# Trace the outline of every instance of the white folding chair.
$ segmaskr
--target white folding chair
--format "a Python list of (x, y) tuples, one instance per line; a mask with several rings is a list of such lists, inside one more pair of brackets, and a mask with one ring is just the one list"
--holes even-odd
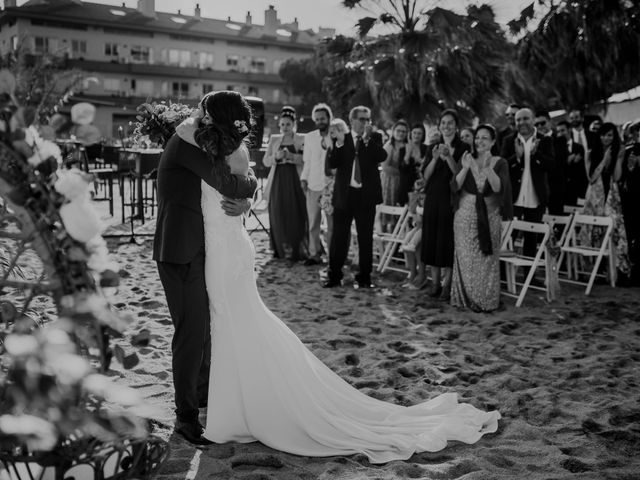
[[(557, 215), (545, 214), (543, 217), (543, 222), (549, 225), (551, 234), (556, 235), (560, 228), (562, 229), (559, 235), (555, 238), (557, 247), (561, 247), (564, 243), (565, 239), (568, 234), (571, 223), (573, 220), (573, 214), (569, 215)], [(557, 263), (558, 267), (558, 273), (562, 273), (561, 267), (562, 267), (561, 263)], [(566, 276), (569, 277), (569, 268), (567, 264)], [(567, 262), (570, 260), (567, 257)]]
[(268, 210), (268, 204), (267, 200), (263, 198), (263, 188), (261, 185), (254, 193), (250, 209), (245, 218), (245, 227), (247, 222), (253, 216), (256, 223), (251, 229), (247, 228), (249, 235), (257, 231), (261, 230), (269, 236), (269, 227), (266, 226), (258, 215), (265, 212)]
[[(558, 262), (561, 263), (565, 255), (569, 255), (574, 258), (567, 260), (569, 268), (569, 278), (561, 280), (567, 282), (586, 286), (585, 294), (589, 295), (591, 291), (603, 257), (608, 257), (608, 276), (611, 286), (615, 286), (616, 278), (616, 268), (615, 249), (612, 241), (613, 219), (608, 216), (596, 216), (575, 214), (571, 223), (564, 241), (561, 247), (561, 253)], [(593, 245), (583, 244), (580, 232), (583, 228), (591, 229), (598, 228), (605, 230), (600, 245)], [(578, 268), (577, 257), (592, 259), (591, 266), (591, 271), (584, 271)], [(585, 282), (579, 280), (580, 273), (589, 273), (589, 280)]]
[[(374, 244), (374, 260), (377, 255), (377, 271), (382, 272), (386, 268), (397, 270), (395, 267), (389, 267), (391, 258), (401, 244), (407, 231), (407, 227), (409, 219), (408, 210), (407, 206), (376, 205), (376, 216), (374, 222), (374, 232), (373, 236)], [(383, 218), (393, 218), (393, 227), (391, 231), (384, 231), (382, 227)]]
[(506, 237), (507, 232), (509, 231), (510, 225), (512, 220), (503, 220), (501, 223), (501, 235), (500, 242), (501, 246), (503, 244)]
[[(546, 249), (550, 235), (550, 228), (548, 224), (528, 222), (520, 220), (512, 220), (505, 234), (500, 254), (500, 261), (505, 264), (507, 291), (502, 291), (505, 295), (517, 298), (516, 303), (516, 307), (520, 307), (522, 304), (529, 288), (534, 288), (546, 291), (546, 287), (540, 287), (530, 284), (537, 269), (546, 265)], [(539, 234), (544, 236), (538, 245), (535, 257), (524, 256), (516, 247), (513, 236), (516, 232)], [(516, 277), (518, 267), (528, 268), (523, 284), (518, 284)], [(518, 285), (522, 285), (518, 293)]]
[(583, 210), (583, 206), (575, 206), (565, 205), (563, 208), (564, 213), (569, 215), (579, 213)]

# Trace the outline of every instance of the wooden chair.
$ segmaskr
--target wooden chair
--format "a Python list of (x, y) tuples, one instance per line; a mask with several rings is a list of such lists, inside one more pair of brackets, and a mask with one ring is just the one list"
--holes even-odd
[[(616, 278), (616, 263), (614, 246), (612, 241), (613, 219), (608, 216), (596, 216), (575, 214), (571, 223), (564, 241), (561, 247), (561, 253), (558, 262), (561, 263), (565, 255), (570, 256), (567, 262), (569, 270), (568, 278), (562, 280), (567, 282), (586, 286), (585, 294), (589, 295), (591, 291), (601, 263), (604, 257), (608, 257), (608, 278), (611, 286), (615, 286)], [(599, 246), (592, 245), (583, 243), (580, 233), (585, 228), (590, 231), (594, 228), (605, 229)], [(591, 263), (591, 271), (585, 271), (579, 266), (578, 257), (592, 260), (592, 262), (585, 262), (585, 266)], [(589, 276), (588, 282), (580, 281), (579, 275), (586, 272)]]
[[(377, 271), (382, 272), (389, 262), (388, 257), (392, 256), (402, 242), (408, 221), (408, 206), (401, 206), (377, 205), (374, 223), (373, 244), (374, 242), (374, 265), (377, 265)], [(382, 224), (383, 218), (387, 220), (393, 218), (393, 227), (391, 231), (384, 231)]]
[[(516, 303), (516, 307), (520, 307), (522, 304), (529, 288), (534, 288), (546, 291), (546, 287), (540, 287), (530, 284), (537, 269), (541, 267), (544, 268), (546, 260), (546, 249), (550, 234), (550, 228), (548, 224), (528, 222), (520, 220), (512, 220), (509, 225), (508, 229), (504, 236), (500, 254), (500, 261), (505, 264), (507, 291), (502, 291), (505, 295), (517, 298)], [(524, 256), (515, 245), (514, 234), (519, 232), (526, 233), (535, 233), (543, 235), (543, 237), (537, 248), (536, 255), (533, 257)], [(516, 278), (517, 270), (520, 266), (528, 270), (523, 283), (519, 284)], [(518, 285), (521, 285), (520, 291), (518, 293)]]

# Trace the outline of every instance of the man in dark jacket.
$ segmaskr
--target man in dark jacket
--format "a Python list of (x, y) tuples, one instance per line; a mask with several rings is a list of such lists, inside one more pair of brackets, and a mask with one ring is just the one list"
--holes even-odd
[(333, 215), (334, 228), (330, 248), (328, 278), (323, 287), (329, 288), (341, 285), (343, 275), (342, 269), (348, 255), (351, 223), (355, 219), (359, 252), (359, 272), (356, 276), (355, 288), (372, 288), (371, 277), (373, 258), (373, 234), (376, 205), (382, 202), (382, 191), (378, 166), (386, 157), (381, 134), (373, 131), (371, 123), (371, 110), (363, 106), (353, 107), (350, 113), (351, 133), (339, 133), (329, 159), (330, 167), (336, 169), (333, 197), (334, 210)]
[(175, 134), (168, 142), (160, 160), (157, 179), (158, 187), (158, 212), (153, 251), (153, 258), (156, 262), (175, 330), (172, 342), (172, 362), (176, 409), (175, 431), (192, 443), (201, 445), (212, 443), (202, 437), (203, 428), (198, 420), (199, 408), (207, 403), (211, 347), (209, 302), (206, 290), (204, 270), (205, 259), (204, 224), (201, 206), (201, 179), (206, 182), (226, 197), (222, 205), (228, 215), (236, 216), (248, 211), (249, 201), (257, 186), (257, 180), (251, 171), (248, 177), (233, 175), (229, 171), (220, 177), (213, 177), (211, 161), (204, 151)]
[[(549, 199), (549, 189), (547, 173), (553, 166), (553, 140), (537, 132), (533, 122), (533, 112), (528, 108), (521, 108), (516, 114), (516, 132), (507, 137), (502, 145), (501, 156), (506, 159), (509, 165), (509, 170), (513, 194), (514, 212), (517, 217), (523, 220), (533, 222), (541, 222), (544, 213)], [(536, 250), (536, 235), (526, 235), (524, 240), (523, 253), (528, 256), (535, 256)]]

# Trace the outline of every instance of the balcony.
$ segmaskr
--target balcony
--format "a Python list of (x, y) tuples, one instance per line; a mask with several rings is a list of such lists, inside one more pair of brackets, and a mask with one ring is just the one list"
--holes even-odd
[(167, 78), (182, 78), (225, 81), (238, 81), (243, 83), (283, 85), (283, 80), (276, 74), (229, 71), (222, 71), (210, 69), (202, 69), (195, 67), (185, 67), (157, 64), (127, 63), (106, 62), (78, 59), (69, 59), (65, 61), (67, 67), (98, 73), (116, 73), (137, 76), (151, 76)]

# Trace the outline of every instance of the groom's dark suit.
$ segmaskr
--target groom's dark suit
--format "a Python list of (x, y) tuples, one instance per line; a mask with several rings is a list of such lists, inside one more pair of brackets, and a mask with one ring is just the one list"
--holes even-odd
[[(331, 168), (337, 169), (334, 183), (333, 200), (334, 211), (333, 215), (334, 227), (330, 249), (330, 262), (328, 276), (330, 282), (339, 283), (342, 278), (342, 268), (348, 254), (351, 223), (355, 219), (359, 251), (359, 272), (355, 279), (360, 285), (371, 284), (373, 233), (376, 205), (383, 202), (379, 166), (385, 159), (387, 154), (382, 145), (382, 138), (379, 132), (373, 132), (368, 142), (358, 141), (350, 134), (345, 135), (344, 145), (338, 149), (335, 144), (328, 161)], [(361, 180), (361, 188), (355, 188), (351, 185), (356, 155), (359, 161)]]
[(251, 171), (248, 178), (227, 173), (220, 178), (213, 177), (211, 161), (202, 150), (175, 135), (168, 141), (159, 163), (157, 181), (159, 206), (152, 258), (157, 262), (160, 278), (163, 285), (175, 330), (172, 342), (172, 364), (177, 419), (191, 424), (198, 420), (198, 403), (207, 399), (211, 348), (209, 303), (205, 285), (204, 266), (204, 226), (201, 205), (201, 179), (225, 196), (238, 199), (252, 197), (258, 182)]

